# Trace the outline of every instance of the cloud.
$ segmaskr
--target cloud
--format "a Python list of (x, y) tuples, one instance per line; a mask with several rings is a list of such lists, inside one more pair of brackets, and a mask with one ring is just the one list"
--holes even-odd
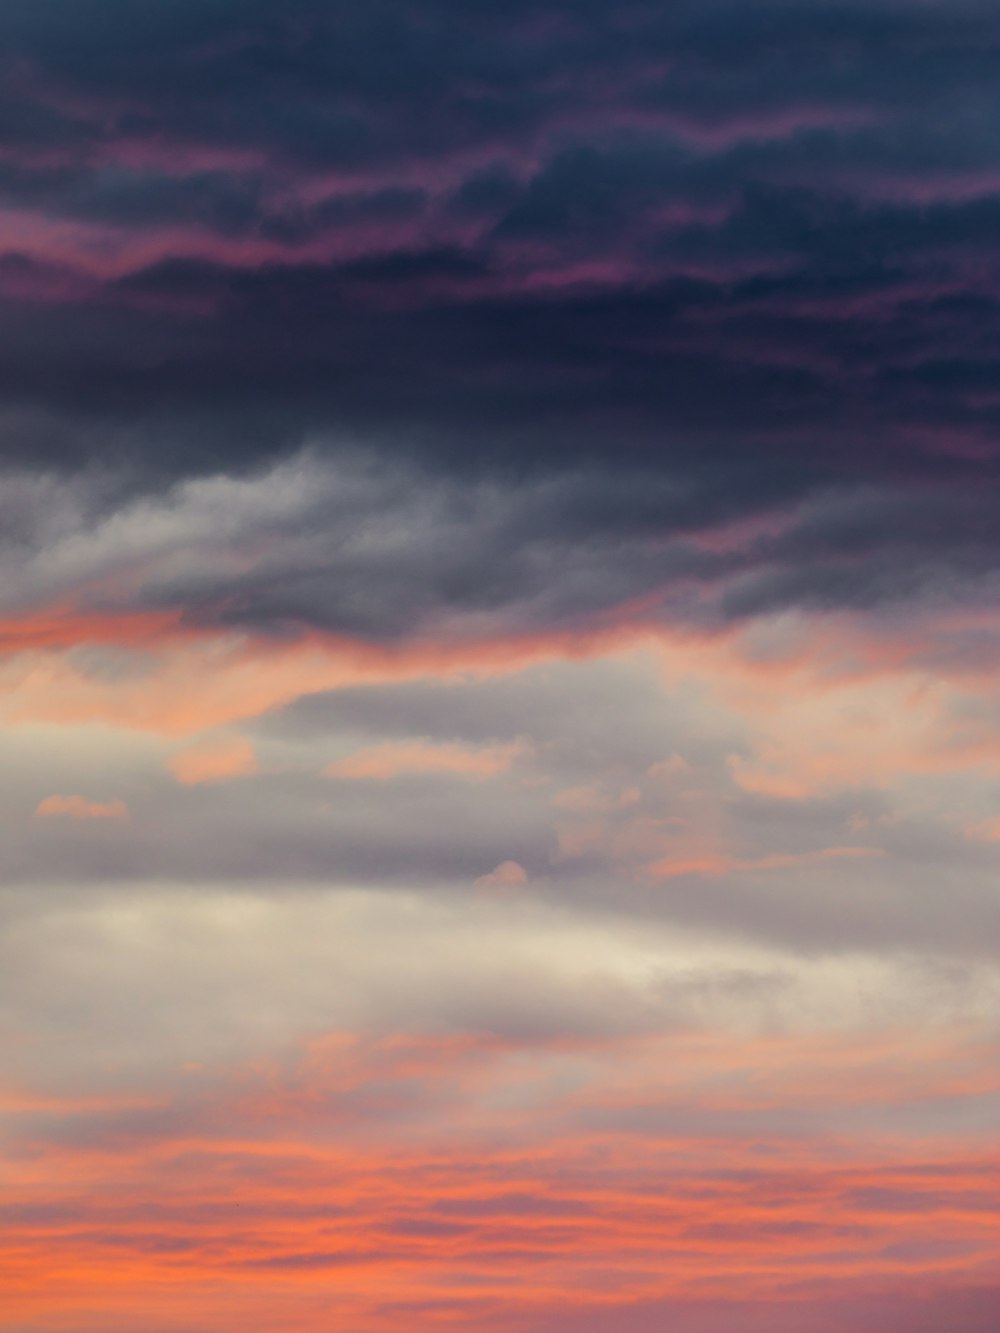
[(384, 781), (400, 775), (411, 774), (423, 775), (440, 773), (481, 779), (494, 776), (508, 769), (526, 747), (516, 742), (508, 745), (488, 747), (472, 750), (455, 745), (430, 744), (425, 739), (410, 742), (388, 743), (352, 754), (327, 766), (324, 772), (327, 777), (353, 779), (371, 779)]
[(993, 1328), (997, 1253), (988, 1184), (995, 1167), (1000, 588), (998, 10), (985, 0), (676, 0), (672, 3), (241, 0), (39, 0), (0, 7), (0, 883), (0, 1007), (14, 1034), (0, 1095), (10, 1188), (0, 1211), (16, 1326), (110, 1333), (329, 1326), (374, 1333), (438, 1326), (506, 1333), (682, 1328), (693, 1333)]
[(885, 854), (883, 848), (856, 846), (843, 846), (826, 848), (799, 854), (774, 854), (753, 860), (741, 860), (721, 854), (708, 854), (687, 859), (668, 857), (648, 867), (648, 873), (658, 879), (670, 879), (689, 876), (716, 875), (738, 872), (772, 871), (799, 868), (813, 863), (844, 858), (849, 859), (877, 857)]
[(379, 461), (379, 450), (354, 443), (331, 459), (318, 444), (265, 471), (240, 478), (222, 473), (173, 485), (154, 496), (121, 498), (108, 480), (77, 488), (54, 476), (11, 475), (10, 531), (0, 550), (7, 606), (1, 641), (8, 651), (106, 641), (134, 647), (246, 633), (269, 642), (312, 633), (374, 647), (433, 641), (446, 644), (565, 633), (583, 635), (677, 627), (697, 634), (792, 612), (863, 617), (889, 607), (914, 617), (988, 605), (1000, 574), (988, 493), (930, 496), (915, 488), (861, 487), (824, 493), (755, 515), (756, 497), (737, 503), (716, 480), (612, 472), (604, 464), (587, 464), (513, 482), (496, 477), (467, 478), (405, 460)]
[(500, 863), (489, 873), (479, 877), (474, 882), (474, 888), (491, 893), (515, 890), (528, 883), (528, 875), (524, 868), (516, 861), (507, 860)]
[[(613, 548), (658, 510), (663, 529), (729, 525), (827, 494), (872, 485), (902, 522), (911, 506), (928, 521), (901, 546), (881, 522), (875, 576), (852, 560), (848, 541), (804, 561), (790, 557), (731, 592), (733, 613), (795, 601), (890, 598), (934, 573), (997, 563), (988, 528), (997, 403), (990, 401), (997, 312), (988, 284), (1000, 177), (991, 117), (996, 17), (986, 5), (828, 4), (820, 7), (675, 4), (667, 12), (563, 3), (511, 10), (503, 26), (483, 10), (454, 19), (441, 4), (423, 14), (390, 0), (362, 19), (297, 0), (277, 17), (224, 2), (197, 16), (173, 7), (160, 18), (107, 17), (107, 0), (47, 6), (45, 22), (8, 22), (1, 35), (14, 63), (0, 184), (0, 280), (12, 304), (0, 331), (5, 458), (33, 473), (52, 468), (77, 486), (98, 455), (123, 491), (149, 496), (168, 480), (265, 470), (309, 441), (328, 455), (352, 439), (382, 464), (427, 464), (426, 489), (445, 475), (517, 488), (518, 479), (595, 469), (595, 493), (564, 520), (588, 529), (568, 554), (582, 561), (587, 539)], [(364, 620), (365, 601), (321, 559), (319, 573), (278, 572), (229, 604), (231, 614)], [(506, 582), (491, 549), (470, 565), (457, 547), (451, 581), (475, 585), (491, 605)], [(393, 607), (375, 606), (369, 633), (406, 619), (404, 590)], [(647, 569), (623, 570), (619, 599), (648, 592)], [(609, 533), (598, 501), (617, 496), (622, 515)], [(262, 96), (256, 82), (270, 59), (281, 69)], [(954, 517), (978, 508), (981, 541)], [(533, 569), (547, 583), (566, 562)], [(444, 600), (467, 606), (462, 587)]]
[(168, 767), (178, 782), (187, 785), (215, 782), (252, 774), (257, 771), (257, 760), (253, 746), (246, 738), (234, 737), (230, 739), (207, 739), (174, 753), (168, 761)]
[[(781, 619), (738, 634), (575, 645), (557, 638), (519, 650), (516, 645), (378, 652), (371, 659), (300, 642), (210, 650), (203, 642), (133, 661), (103, 647), (21, 664), (25, 685), (7, 666), (7, 705), (18, 722), (3, 734), (0, 816), (10, 821), (1, 859), (5, 883), (26, 887), (72, 882), (87, 893), (154, 882), (242, 882), (265, 896), (273, 880), (287, 878), (318, 893), (343, 885), (412, 888), (450, 899), (507, 859), (523, 865), (542, 899), (808, 948), (932, 948), (963, 959), (990, 952), (995, 938), (995, 844), (967, 833), (995, 817), (990, 781), (999, 749), (993, 679), (979, 667), (936, 667), (948, 630), (897, 623), (881, 641), (808, 620)], [(93, 840), (73, 821), (24, 820), (24, 806), (59, 788), (88, 792), (99, 761), (104, 781), (128, 799), (129, 838)], [(201, 777), (227, 735), (218, 725), (236, 710), (258, 766), (252, 782), (178, 782), (169, 775), (178, 733), (187, 735)], [(71, 663), (91, 701), (85, 711), (67, 688)]]
[[(190, 1058), (205, 1051), (205, 1017), (258, 1025), (272, 998), (295, 1001), (321, 970), (284, 956), (291, 980), (274, 977), (273, 927), (294, 905), (256, 917), (192, 894), (172, 941), (189, 963), (206, 958), (225, 934), (229, 967), (245, 966), (251, 934), (265, 988), (255, 1013), (184, 991), (180, 1009), (158, 1006), (159, 1021), (191, 1026), (183, 1069), (173, 1047), (144, 1045), (141, 1056), (162, 1059), (166, 1077), (137, 1084), (135, 1056), (108, 1069), (87, 1052), (87, 1086), (59, 1087), (47, 1042), (48, 1086), (3, 1099), (15, 1146), (3, 1208), (5, 1245), (16, 1243), (19, 1261), (8, 1297), (18, 1318), (50, 1317), (53, 1297), (35, 1279), (55, 1271), (77, 1327), (107, 1327), (108, 1308), (145, 1312), (146, 1277), (167, 1264), (185, 1277), (157, 1293), (154, 1320), (199, 1317), (211, 1327), (231, 1326), (233, 1317), (288, 1319), (290, 1306), (313, 1322), (335, 1276), (338, 1304), (358, 1327), (392, 1328), (409, 1302), (433, 1320), (454, 1316), (456, 1299), (479, 1328), (565, 1327), (569, 1314), (603, 1330), (622, 1317), (641, 1329), (676, 1316), (716, 1333), (745, 1303), (763, 1331), (765, 1318), (842, 1317), (848, 1300), (869, 1312), (860, 1327), (883, 1328), (886, 1310), (906, 1309), (913, 1281), (960, 1292), (959, 1309), (978, 1319), (979, 1298), (960, 1294), (989, 1279), (996, 1252), (991, 1181), (997, 1084), (988, 1034), (974, 1024), (955, 1030), (935, 1016), (925, 1028), (865, 1030), (864, 1002), (854, 1001), (852, 1022), (815, 1032), (792, 994), (785, 997), (794, 1030), (733, 1030), (510, 1034), (468, 1026), (352, 1031), (326, 1026), (216, 1067)], [(135, 985), (119, 968), (167, 964), (164, 935), (134, 910), (108, 915), (100, 984)], [(589, 940), (574, 934), (570, 959), (594, 1015), (594, 963), (626, 960), (597, 922)], [(421, 922), (398, 900), (384, 918), (402, 977), (422, 959), (409, 932)], [(481, 937), (505, 951), (524, 937), (479, 903)], [(58, 929), (47, 938), (76, 981), (87, 955)], [(293, 933), (311, 955), (337, 946), (338, 933)], [(447, 956), (472, 978), (469, 939), (461, 930)], [(366, 909), (357, 899), (346, 914), (324, 910), (327, 923), (362, 924)], [(745, 1019), (752, 988), (730, 994), (726, 1010)], [(835, 988), (849, 997), (860, 976), (848, 968)], [(798, 982), (814, 993), (818, 975), (802, 965)], [(718, 1299), (720, 1275), (735, 1288), (729, 1303)], [(253, 1277), (255, 1316), (244, 1302), (248, 1275)], [(143, 938), (154, 942), (153, 958), (134, 956)], [(891, 1126), (897, 1152), (887, 1161), (883, 1144)], [(455, 1268), (478, 1279), (456, 1291)], [(201, 991), (205, 963), (186, 974)], [(557, 967), (568, 956), (557, 951), (538, 961)], [(393, 1273), (393, 1297), (387, 1305), (383, 1275)], [(496, 957), (490, 948), (477, 962), (489, 970)], [(803, 1286), (789, 1294), (789, 1269)]]
[(104, 819), (122, 819), (128, 816), (128, 809), (124, 802), (118, 799), (103, 803), (91, 801), (79, 795), (53, 795), (43, 799), (36, 808), (35, 814), (43, 818), (65, 816), (79, 820)]

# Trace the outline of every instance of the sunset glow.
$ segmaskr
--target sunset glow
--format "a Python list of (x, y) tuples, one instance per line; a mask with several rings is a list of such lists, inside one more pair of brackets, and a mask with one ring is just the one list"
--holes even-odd
[(0, 7), (0, 866), (0, 1333), (997, 1333), (1000, 1288), (1000, 316), (999, 11), (984, 0), (545, 0), (494, 5), (454, 0), (36, 0)]

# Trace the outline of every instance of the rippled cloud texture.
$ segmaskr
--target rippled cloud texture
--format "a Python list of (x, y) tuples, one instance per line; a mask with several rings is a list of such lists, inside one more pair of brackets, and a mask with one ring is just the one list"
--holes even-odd
[(988, 0), (509, 0), (156, 0), (39, 0), (0, 8), (0, 1000), (2, 1011), (0, 1270), (3, 1333), (431, 1333), (942, 1333), (995, 1331), (1000, 1251), (1000, 612), (1000, 14)]

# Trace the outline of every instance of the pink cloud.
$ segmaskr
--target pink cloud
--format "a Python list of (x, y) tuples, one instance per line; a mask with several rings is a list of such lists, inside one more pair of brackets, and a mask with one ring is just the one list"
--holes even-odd
[(689, 875), (716, 875), (745, 872), (793, 869), (833, 860), (879, 857), (884, 855), (883, 849), (875, 847), (845, 846), (825, 848), (798, 854), (772, 854), (758, 858), (742, 859), (719, 853), (664, 858), (649, 867), (648, 873), (658, 879), (671, 879)]
[(246, 738), (237, 738), (203, 741), (175, 753), (168, 761), (168, 768), (178, 782), (188, 785), (222, 781), (231, 778), (253, 774), (258, 771), (256, 754), (252, 745)]
[(124, 802), (118, 799), (103, 803), (90, 801), (79, 795), (52, 795), (41, 801), (35, 809), (36, 816), (47, 818), (59, 816), (66, 816), (78, 820), (101, 819), (120, 819), (128, 817), (128, 809)]
[[(419, 1315), (419, 1327), (501, 1330), (659, 1328), (653, 1317), (685, 1312), (683, 1326), (724, 1333), (724, 1314), (746, 1307), (758, 1329), (798, 1328), (789, 1306), (872, 1302), (868, 1333), (881, 1333), (886, 1308), (921, 1291), (970, 1290), (991, 1280), (1000, 1256), (993, 1181), (999, 1162), (982, 1111), (999, 1090), (992, 1047), (968, 1031), (852, 1037), (810, 1034), (797, 1038), (680, 1034), (612, 1042), (514, 1042), (471, 1034), (327, 1034), (294, 1051), (235, 1070), (194, 1071), (155, 1098), (43, 1098), (36, 1114), (24, 1096), (6, 1109), (16, 1152), (9, 1158), (0, 1244), (7, 1318), (40, 1330), (197, 1327), (213, 1333), (241, 1326), (326, 1333), (333, 1307), (345, 1327), (393, 1333)], [(911, 1115), (886, 1141), (883, 1110), (934, 1108), (932, 1128)], [(985, 1132), (970, 1136), (967, 1124), (978, 1114)], [(954, 1111), (953, 1137), (941, 1116)]]
[(489, 893), (502, 893), (520, 888), (528, 882), (528, 876), (524, 868), (517, 861), (507, 860), (497, 865), (491, 872), (478, 878), (474, 882), (474, 886), (481, 891)]

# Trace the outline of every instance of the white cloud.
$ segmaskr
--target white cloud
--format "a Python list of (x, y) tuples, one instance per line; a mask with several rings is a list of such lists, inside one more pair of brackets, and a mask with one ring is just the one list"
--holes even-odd
[(882, 957), (870, 952), (804, 958), (792, 951), (716, 940), (703, 933), (549, 906), (530, 897), (433, 900), (408, 892), (377, 890), (318, 894), (275, 883), (265, 895), (205, 886), (136, 889), (126, 896), (29, 898), (6, 895), (3, 905), (9, 923), (0, 961), (0, 1001), (5, 1019), (25, 1038), (11, 1053), (7, 1073), (49, 1084), (102, 1082), (142, 1072), (170, 1079), (186, 1061), (241, 1060), (314, 1033), (335, 1030), (487, 1031), (528, 1039), (537, 1036), (599, 1037), (682, 1028), (754, 1032), (864, 1030), (877, 1012), (882, 1024), (930, 1025), (995, 1018), (1000, 974), (985, 964), (957, 964), (925, 955)]

